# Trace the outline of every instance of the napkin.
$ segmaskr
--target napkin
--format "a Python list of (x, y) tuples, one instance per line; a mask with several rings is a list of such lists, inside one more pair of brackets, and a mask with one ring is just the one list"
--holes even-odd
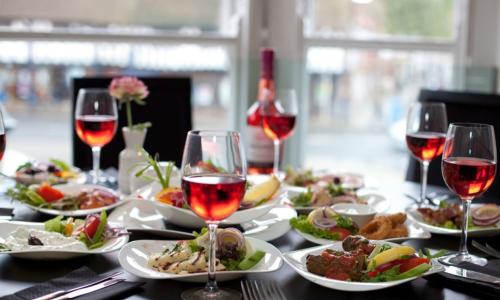
[[(500, 285), (492, 284), (465, 278), (454, 276), (444, 272), (442, 272), (435, 275), (430, 276), (427, 278), (433, 282), (438, 282), (445, 287), (457, 290), (466, 293), (490, 299), (500, 299)], [(487, 266), (480, 266), (466, 262), (459, 264), (459, 267), (469, 270), (483, 273), (500, 278), (500, 259), (495, 259), (493, 260), (489, 260)]]
[[(26, 300), (38, 297), (60, 290), (65, 290), (85, 284), (87, 282), (96, 280), (100, 277), (104, 277), (106, 274), (98, 275), (87, 267), (85, 266), (73, 271), (62, 277), (56, 278), (44, 283), (38, 284), (12, 294), (0, 298), (2, 300)], [(121, 295), (130, 292), (144, 284), (143, 282), (128, 282), (124, 281), (97, 291), (75, 298), (81, 300), (86, 299), (90, 300), (107, 299)]]

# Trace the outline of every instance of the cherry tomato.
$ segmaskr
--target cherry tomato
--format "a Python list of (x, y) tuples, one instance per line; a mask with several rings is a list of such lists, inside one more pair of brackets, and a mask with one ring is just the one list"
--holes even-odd
[(96, 232), (100, 223), (100, 219), (96, 216), (90, 216), (88, 221), (87, 221), (83, 230), (87, 236), (91, 239), (92, 239)]
[(64, 198), (64, 194), (60, 191), (59, 190), (54, 188), (48, 184), (46, 183), (42, 183), (36, 192), (47, 202), (55, 202), (63, 198)]
[(401, 264), (400, 269), (400, 273), (403, 273), (414, 268), (421, 264), (428, 263), (431, 261), (427, 258), (418, 257), (414, 257), (409, 259), (408, 259), (403, 263)]
[(336, 227), (330, 229), (331, 232), (338, 234), (339, 238), (339, 240), (344, 240), (346, 237), (351, 235), (351, 232), (348, 230), (344, 228)]

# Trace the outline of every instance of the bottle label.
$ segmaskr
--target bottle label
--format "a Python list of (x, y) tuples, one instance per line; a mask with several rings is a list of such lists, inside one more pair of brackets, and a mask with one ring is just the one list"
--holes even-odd
[(255, 126), (247, 125), (248, 143), (247, 160), (251, 162), (262, 163), (268, 163), (272, 164), (274, 160), (274, 149), (273, 142), (270, 138), (266, 136), (261, 126)]

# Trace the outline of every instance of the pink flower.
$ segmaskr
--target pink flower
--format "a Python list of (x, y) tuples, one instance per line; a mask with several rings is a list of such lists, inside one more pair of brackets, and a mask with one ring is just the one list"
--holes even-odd
[(109, 86), (109, 90), (110, 94), (120, 102), (138, 101), (142, 100), (148, 96), (149, 92), (147, 87), (142, 81), (135, 77), (129, 77), (125, 76), (120, 78), (114, 78)]

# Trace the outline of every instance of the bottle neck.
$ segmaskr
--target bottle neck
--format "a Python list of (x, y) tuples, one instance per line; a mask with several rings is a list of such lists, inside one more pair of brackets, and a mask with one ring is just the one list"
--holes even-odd
[(273, 100), (274, 100), (275, 96), (275, 88), (274, 79), (272, 78), (265, 77), (261, 77), (259, 81), (258, 94), (258, 98), (257, 96), (258, 101)]

